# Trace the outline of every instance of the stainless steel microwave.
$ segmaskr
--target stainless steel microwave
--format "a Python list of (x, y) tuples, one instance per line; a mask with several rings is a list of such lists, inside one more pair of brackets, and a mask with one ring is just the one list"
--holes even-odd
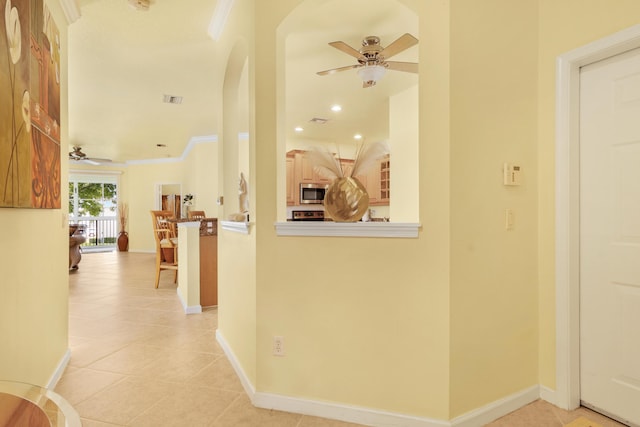
[(300, 204), (323, 204), (324, 199), (326, 190), (328, 185), (312, 183), (300, 183)]

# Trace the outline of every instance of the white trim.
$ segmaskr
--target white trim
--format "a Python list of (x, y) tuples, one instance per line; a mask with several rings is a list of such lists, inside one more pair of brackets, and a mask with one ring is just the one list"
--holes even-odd
[(58, 364), (57, 368), (53, 373), (48, 382), (46, 388), (50, 390), (53, 390), (64, 373), (69, 362), (70, 361), (71, 353), (70, 349), (68, 348)]
[(225, 230), (248, 235), (250, 232), (251, 222), (227, 221), (220, 221), (221, 229)]
[(75, 0), (60, 0), (60, 4), (63, 10), (65, 17), (67, 20), (68, 24), (71, 24), (78, 20), (81, 16), (80, 10)]
[(292, 221), (285, 222), (276, 222), (275, 224), (277, 235), (282, 236), (307, 236), (352, 237), (371, 237), (394, 238), (417, 238), (421, 227), (419, 223), (366, 222), (340, 223), (336, 222)]
[(118, 175), (122, 175), (123, 171), (111, 170), (107, 170), (103, 171), (103, 170), (80, 169), (69, 169), (69, 175), (94, 175), (101, 176)]
[(540, 386), (536, 385), (496, 401), (448, 421), (427, 418), (350, 405), (305, 399), (269, 393), (257, 392), (219, 328), (216, 332), (216, 340), (220, 345), (239, 378), (244, 390), (254, 406), (267, 409), (275, 409), (295, 413), (379, 427), (473, 427), (487, 424), (538, 399), (543, 393), (547, 394)]
[(218, 41), (222, 33), (231, 10), (234, 2), (234, 0), (217, 0), (216, 7), (208, 28), (208, 33), (213, 40)]
[(640, 24), (579, 48), (558, 57), (556, 71), (556, 231), (556, 405), (564, 409), (574, 409), (580, 405), (579, 340), (579, 130), (579, 97), (580, 67), (640, 47)]
[(408, 415), (378, 410), (370, 408), (297, 398), (267, 393), (257, 392), (252, 403), (259, 408), (272, 409), (294, 413), (331, 419), (377, 427), (449, 427), (453, 425), (446, 421)]
[[(174, 163), (184, 161), (187, 157), (189, 153), (195, 145), (203, 143), (214, 143), (218, 142), (218, 135), (208, 135), (206, 136), (197, 136), (190, 138), (188, 143), (180, 157), (174, 157), (150, 159), (134, 160), (129, 160), (125, 161), (125, 165), (134, 165), (157, 164)], [(102, 166), (110, 166), (106, 164)]]
[(451, 422), (451, 427), (474, 427), (487, 424), (536, 400), (540, 397), (540, 389), (538, 384), (529, 388), (513, 394), (455, 418)]
[(179, 291), (176, 292), (184, 310), (185, 314), (197, 314), (202, 313), (202, 306), (200, 305), (188, 306), (182, 297)]
[(203, 143), (215, 143), (219, 141), (217, 135), (209, 135), (207, 136), (200, 136), (192, 137), (183, 151), (181, 159), (185, 161), (188, 155), (195, 145)]
[(557, 406), (557, 393), (556, 391), (545, 386), (540, 385), (540, 399), (541, 399), (556, 406)]
[(224, 352), (239, 378), (242, 385), (247, 395), (253, 403), (256, 393), (255, 388), (242, 368), (235, 354), (219, 329), (216, 329), (216, 339), (219, 344)]

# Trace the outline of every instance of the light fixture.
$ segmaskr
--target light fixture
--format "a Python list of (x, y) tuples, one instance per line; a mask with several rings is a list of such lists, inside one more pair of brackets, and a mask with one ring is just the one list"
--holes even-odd
[(140, 11), (147, 11), (149, 8), (150, 4), (150, 0), (128, 0), (129, 5), (133, 8)]
[(342, 107), (341, 106), (336, 104), (331, 107), (331, 110), (335, 112), (338, 112), (342, 110)]
[(166, 95), (163, 95), (163, 101), (164, 103), (177, 104), (181, 104), (183, 99), (183, 97), (182, 96), (178, 96), (168, 95), (164, 94)]
[(294, 128), (295, 132), (302, 132), (304, 129), (302, 127), (298, 126)]
[(383, 77), (386, 72), (386, 67), (379, 65), (370, 65), (372, 66), (367, 66), (360, 68), (357, 72), (361, 79), (366, 83), (373, 84)]
[(358, 140), (362, 139), (362, 135), (360, 134), (355, 134), (354, 137), (354, 139)]

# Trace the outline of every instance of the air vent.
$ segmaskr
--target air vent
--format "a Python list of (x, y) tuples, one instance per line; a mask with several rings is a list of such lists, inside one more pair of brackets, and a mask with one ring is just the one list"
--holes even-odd
[(164, 103), (177, 104), (181, 104), (183, 99), (184, 98), (180, 96), (164, 95), (163, 100)]
[(310, 120), (310, 122), (318, 124), (324, 124), (328, 122), (328, 119), (319, 118), (315, 117)]

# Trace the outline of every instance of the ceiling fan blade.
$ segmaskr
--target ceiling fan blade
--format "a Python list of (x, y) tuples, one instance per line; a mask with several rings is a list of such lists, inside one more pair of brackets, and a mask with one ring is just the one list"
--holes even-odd
[(386, 63), (388, 69), (392, 70), (399, 71), (414, 73), (418, 73), (418, 63), (405, 62), (391, 61), (384, 62)]
[(359, 68), (363, 66), (360, 64), (354, 64), (356, 65), (352, 65), (331, 69), (318, 72), (317, 73), (317, 74), (322, 76), (327, 75), (334, 74), (337, 72), (344, 71), (356, 68)]
[(400, 37), (385, 48), (379, 53), (379, 57), (383, 57), (385, 59), (391, 58), (393, 56), (413, 46), (418, 43), (418, 39), (408, 33), (406, 33)]
[(354, 57), (359, 60), (365, 60), (366, 62), (366, 58), (359, 51), (348, 45), (342, 41), (334, 41), (336, 42), (332, 42), (328, 43), (328, 44), (337, 49), (349, 55)]
[(105, 163), (111, 163), (112, 161), (111, 159), (93, 158), (85, 157), (87, 156), (83, 157), (76, 155), (69, 155), (69, 160), (71, 161), (75, 161), (75, 162), (88, 164), (95, 165), (99, 165)]

